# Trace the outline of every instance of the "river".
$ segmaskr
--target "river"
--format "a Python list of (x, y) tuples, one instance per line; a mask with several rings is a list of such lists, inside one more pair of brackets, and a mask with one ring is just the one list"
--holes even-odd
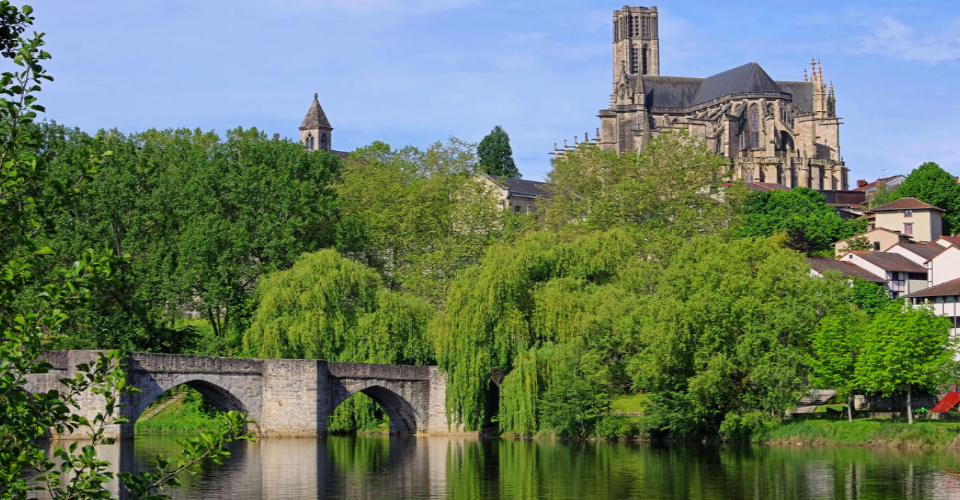
[[(434, 499), (672, 499), (683, 500), (918, 499), (960, 499), (960, 452), (803, 446), (689, 446), (637, 443), (483, 440), (464, 438), (366, 437), (329, 437), (325, 439), (270, 439), (232, 444), (233, 457), (221, 465), (205, 464), (197, 469), (197, 475), (184, 477), (183, 486), (172, 493), (175, 499)], [(172, 456), (178, 449), (173, 437), (144, 436), (102, 449), (102, 456), (128, 470), (140, 469), (156, 455)]]

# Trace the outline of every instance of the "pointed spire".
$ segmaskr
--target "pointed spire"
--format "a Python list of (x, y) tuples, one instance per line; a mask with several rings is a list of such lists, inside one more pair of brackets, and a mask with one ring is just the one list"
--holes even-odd
[(332, 127), (319, 103), (318, 94), (314, 93), (314, 98), (300, 127), (300, 130), (306, 130), (317, 129), (319, 128), (332, 130)]
[(821, 61), (819, 60), (817, 61), (818, 73), (818, 79), (822, 84), (823, 79)]
[(803, 75), (803, 81), (806, 82), (808, 81), (808, 74), (806, 68), (804, 68)]
[(598, 126), (596, 129), (596, 138), (595, 142), (600, 142), (600, 129)]
[(829, 91), (829, 95), (832, 100), (834, 97), (834, 88), (832, 80), (830, 82)]
[(564, 150), (565, 152), (568, 148), (567, 140), (565, 138), (564, 143)]

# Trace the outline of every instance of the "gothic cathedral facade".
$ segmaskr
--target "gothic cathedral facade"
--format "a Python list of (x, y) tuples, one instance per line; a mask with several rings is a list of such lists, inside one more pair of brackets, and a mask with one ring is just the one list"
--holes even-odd
[(812, 62), (811, 74), (802, 81), (774, 81), (757, 63), (750, 63), (704, 78), (660, 76), (657, 7), (624, 7), (613, 14), (613, 90), (608, 108), (600, 111), (601, 126), (597, 142), (601, 148), (625, 153), (643, 150), (645, 144), (663, 130), (684, 130), (703, 141), (709, 149), (730, 159), (733, 178), (753, 182), (779, 183), (789, 188), (804, 187), (820, 190), (847, 190), (849, 173), (840, 155), (839, 128), (832, 82), (827, 86), (819, 63)]

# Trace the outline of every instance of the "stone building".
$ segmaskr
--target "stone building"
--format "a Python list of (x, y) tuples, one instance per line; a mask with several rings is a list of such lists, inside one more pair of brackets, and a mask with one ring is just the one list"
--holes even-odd
[(338, 151), (332, 149), (332, 133), (333, 129), (319, 102), (317, 93), (315, 93), (314, 98), (303, 121), (299, 127), (300, 135), (300, 141), (308, 151), (324, 150), (344, 158), (350, 154), (346, 152)]
[(625, 7), (613, 13), (613, 84), (609, 107), (600, 111), (601, 127), (597, 142), (601, 148), (625, 153), (642, 150), (653, 137), (664, 130), (685, 130), (705, 143), (709, 149), (730, 159), (733, 178), (752, 182), (779, 183), (789, 188), (808, 187), (819, 190), (847, 190), (848, 172), (840, 154), (839, 135), (840, 120), (836, 115), (836, 102), (832, 82), (827, 85), (819, 62), (812, 62), (809, 76), (804, 69), (804, 81), (775, 81), (757, 64), (753, 62), (704, 78), (660, 76), (657, 7)]

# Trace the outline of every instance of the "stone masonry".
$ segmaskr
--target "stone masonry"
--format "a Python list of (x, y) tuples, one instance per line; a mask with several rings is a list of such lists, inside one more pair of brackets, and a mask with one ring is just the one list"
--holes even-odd
[[(136, 353), (131, 353), (125, 364), (128, 384), (139, 389), (140, 393), (124, 394), (122, 412), (131, 422), (107, 430), (108, 437), (124, 437), (133, 435), (136, 420), (153, 400), (170, 389), (185, 384), (204, 394), (218, 409), (243, 411), (255, 422), (249, 430), (262, 437), (315, 437), (325, 435), (328, 417), (338, 405), (360, 391), (375, 400), (390, 417), (391, 433), (443, 435), (454, 433), (447, 423), (445, 404), (446, 382), (437, 367), (328, 362), (323, 360), (265, 359), (248, 359)], [(78, 363), (89, 363), (97, 358), (97, 351), (56, 351), (43, 355), (54, 367), (50, 373), (30, 376), (23, 389), (31, 393), (63, 388), (58, 379), (74, 376)], [(79, 398), (80, 414), (90, 419), (105, 409), (103, 397), (85, 393)], [(57, 436), (66, 438), (82, 436)]]

